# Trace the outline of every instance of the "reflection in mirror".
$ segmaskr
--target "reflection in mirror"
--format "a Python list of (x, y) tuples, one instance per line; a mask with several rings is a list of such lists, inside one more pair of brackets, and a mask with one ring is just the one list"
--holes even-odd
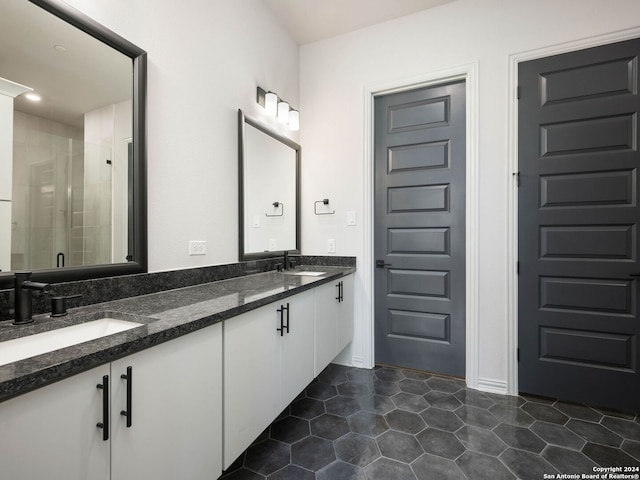
[(299, 252), (299, 176), (300, 146), (294, 142), (271, 131), (239, 112), (240, 228), (240, 260), (281, 255), (284, 250)]
[[(36, 277), (50, 281), (72, 280), (146, 271), (145, 167), (144, 128), (146, 69), (145, 52), (58, 0), (13, 0), (0, 3), (0, 125), (4, 134), (0, 134), (0, 271), (31, 270), (36, 272)], [(0, 287), (8, 283), (7, 275), (1, 274)], [(38, 102), (26, 98), (29, 93), (38, 95)]]

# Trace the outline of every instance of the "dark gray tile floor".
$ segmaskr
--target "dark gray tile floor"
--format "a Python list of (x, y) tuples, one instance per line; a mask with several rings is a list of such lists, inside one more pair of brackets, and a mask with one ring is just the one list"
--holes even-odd
[(370, 370), (351, 368), (331, 364), (246, 451), (221, 478), (227, 480), (368, 480), (543, 479), (545, 474), (592, 474), (597, 466), (640, 467), (640, 416), (603, 410), (544, 398), (525, 396), (509, 397), (467, 389), (463, 381), (402, 369), (380, 367)]

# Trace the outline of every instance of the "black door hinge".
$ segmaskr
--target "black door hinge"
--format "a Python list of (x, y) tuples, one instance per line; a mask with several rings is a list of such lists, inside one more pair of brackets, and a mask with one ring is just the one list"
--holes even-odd
[(520, 360), (520, 350), (521, 349), (517, 348), (517, 362), (521, 361)]
[(520, 175), (520, 171), (512, 173), (512, 176), (515, 178), (517, 187), (520, 187), (521, 183)]
[(516, 272), (519, 276), (520, 272), (520, 263), (518, 260), (516, 263)]
[(516, 93), (516, 94), (518, 101), (521, 97), (521, 90), (520, 86), (517, 86)]

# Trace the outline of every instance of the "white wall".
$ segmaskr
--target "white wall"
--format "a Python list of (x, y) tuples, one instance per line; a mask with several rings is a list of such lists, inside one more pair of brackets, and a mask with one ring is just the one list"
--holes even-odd
[[(339, 37), (303, 46), (301, 50), (301, 143), (303, 148), (302, 209), (303, 214), (302, 245), (305, 254), (326, 254), (327, 238), (336, 238), (337, 255), (357, 255), (359, 268), (363, 262), (365, 235), (361, 221), (365, 206), (365, 162), (372, 160), (365, 157), (365, 91), (390, 83), (410, 83), (431, 73), (478, 62), (478, 129), (479, 213), (478, 217), (479, 295), (479, 376), (481, 383), (507, 387), (508, 270), (509, 206), (508, 109), (509, 55), (608, 33), (640, 25), (640, 3), (635, 0), (511, 0), (459, 0), (430, 10)], [(353, 358), (365, 359), (371, 339), (363, 337), (365, 309), (372, 300), (372, 292), (363, 284), (361, 267), (356, 278), (356, 337), (353, 347)], [(315, 217), (311, 209), (313, 201), (330, 197), (337, 214), (333, 217)], [(346, 227), (347, 210), (356, 210), (359, 220), (358, 227)]]
[[(237, 111), (240, 107), (248, 115), (258, 119), (262, 116), (255, 100), (257, 85), (276, 92), (295, 107), (299, 106), (299, 50), (296, 44), (280, 26), (261, 1), (215, 0), (164, 1), (152, 0), (66, 0), (73, 6), (147, 51), (148, 55), (148, 206), (149, 262), (150, 272), (238, 261), (237, 150)], [(207, 256), (188, 256), (188, 240), (207, 240)], [(274, 122), (270, 126), (281, 134), (298, 141)]]

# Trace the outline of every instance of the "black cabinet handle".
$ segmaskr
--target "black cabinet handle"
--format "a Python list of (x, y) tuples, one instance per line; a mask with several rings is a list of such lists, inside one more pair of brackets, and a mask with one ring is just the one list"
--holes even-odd
[[(276, 311), (280, 313), (280, 327), (275, 330), (279, 331), (281, 336), (283, 336), (285, 332), (285, 328), (286, 329), (286, 333), (289, 333), (289, 303), (287, 303), (285, 308), (285, 306), (281, 305), (281, 307)], [(284, 314), (285, 310), (287, 314), (287, 318), (286, 325), (284, 323)]]
[(342, 302), (344, 301), (343, 292), (343, 281), (341, 281), (339, 282), (340, 288), (340, 302)]
[(385, 263), (384, 260), (376, 260), (375, 264), (376, 268), (384, 268), (392, 265), (389, 263)]
[(341, 280), (336, 286), (338, 290), (338, 295), (336, 298), (336, 299), (340, 304), (343, 300), (343, 283)]
[(290, 327), (289, 319), (290, 311), (289, 307), (289, 303), (288, 302), (286, 308), (287, 316), (286, 314), (287, 319), (286, 326), (285, 325), (286, 330), (286, 334), (290, 332), (289, 325)]
[(127, 418), (126, 423), (127, 428), (130, 428), (132, 425), (132, 384), (133, 380), (132, 375), (132, 367), (128, 365), (127, 369), (127, 373), (121, 375), (121, 379), (125, 380), (127, 382), (126, 387), (126, 410), (123, 410), (119, 413)]
[(97, 388), (102, 390), (102, 418), (103, 416), (102, 422), (97, 423), (97, 427), (103, 429), (103, 441), (109, 440), (109, 376), (104, 374), (102, 384), (98, 384)]

